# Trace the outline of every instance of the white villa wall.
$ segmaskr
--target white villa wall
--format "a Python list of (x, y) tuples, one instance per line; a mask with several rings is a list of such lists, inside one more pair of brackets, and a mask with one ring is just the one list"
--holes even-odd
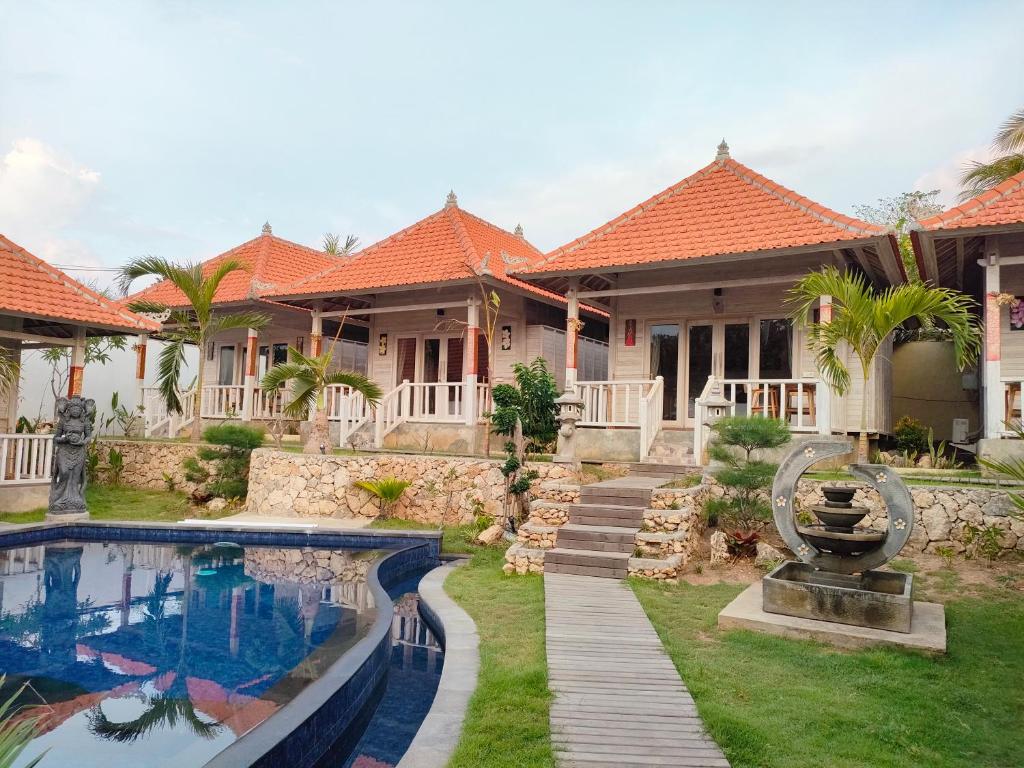
[[(680, 358), (684, 356), (687, 323), (699, 321), (735, 321), (786, 318), (791, 311), (785, 300), (791, 283), (758, 282), (760, 278), (798, 274), (819, 267), (822, 256), (806, 255), (786, 259), (768, 266), (731, 263), (677, 271), (624, 272), (617, 286), (623, 288), (682, 283), (708, 283), (706, 289), (617, 296), (610, 332), (611, 380), (650, 379), (649, 328), (656, 324), (675, 323), (680, 324)], [(891, 343), (879, 352), (869, 384), (870, 392), (868, 421), (870, 431), (888, 433), (892, 426), (891, 403)], [(833, 394), (832, 411), (833, 429), (851, 432), (859, 430), (861, 394), (859, 363), (853, 358), (847, 362), (855, 383), (843, 398)], [(818, 374), (813, 354), (807, 348), (806, 332), (799, 327), (793, 330), (793, 377), (817, 378)], [(750, 274), (749, 286), (722, 289), (720, 312), (715, 311), (713, 290), (717, 281), (733, 280)], [(636, 346), (625, 347), (625, 320), (636, 320)], [(756, 379), (759, 365), (757, 343), (752, 343), (750, 377)], [(686, 374), (684, 361), (681, 375)]]
[[(1008, 307), (1002, 307), (1000, 313), (1001, 369), (1001, 377), (1008, 378), (1024, 379), (1024, 330), (1011, 330), (1010, 324), (1009, 311)], [(1000, 282), (1001, 292), (1024, 298), (1024, 265), (1008, 265), (1001, 267)]]

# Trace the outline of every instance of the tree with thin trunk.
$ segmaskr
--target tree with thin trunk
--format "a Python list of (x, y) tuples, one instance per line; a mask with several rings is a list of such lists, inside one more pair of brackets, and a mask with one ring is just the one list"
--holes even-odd
[(284, 413), (291, 417), (300, 419), (310, 412), (314, 413), (313, 427), (304, 448), (304, 453), (315, 454), (327, 449), (330, 444), (329, 424), (325, 398), (327, 388), (332, 385), (346, 386), (363, 395), (368, 406), (376, 406), (382, 395), (381, 389), (375, 382), (363, 375), (352, 371), (330, 371), (334, 348), (339, 339), (335, 338), (329, 349), (317, 357), (308, 356), (289, 346), (287, 362), (277, 364), (266, 373), (261, 381), (261, 388), (268, 393), (274, 393), (287, 382), (293, 382), (291, 399), (284, 407)]
[[(868, 382), (875, 357), (885, 341), (907, 321), (916, 320), (923, 325), (935, 324), (946, 327), (954, 347), (956, 364), (961, 371), (977, 358), (980, 347), (980, 334), (976, 319), (971, 310), (975, 303), (970, 297), (951, 289), (929, 287), (922, 283), (907, 283), (876, 292), (862, 274), (851, 272), (842, 273), (833, 266), (806, 275), (791, 289), (788, 302), (793, 308), (794, 321), (808, 327), (808, 347), (815, 355), (818, 368), (829, 386), (842, 396), (850, 389), (851, 375), (846, 363), (848, 349), (859, 361), (863, 384), (857, 461), (863, 463), (868, 460), (867, 416)], [(823, 295), (832, 296), (832, 318), (827, 322), (810, 322), (811, 313)]]
[(181, 373), (184, 366), (186, 349), (191, 345), (199, 349), (194, 401), (194, 416), (191, 429), (191, 438), (195, 443), (201, 440), (201, 395), (204, 381), (206, 345), (225, 331), (264, 327), (270, 319), (267, 315), (255, 312), (220, 313), (215, 310), (215, 295), (220, 284), (229, 275), (238, 271), (248, 271), (249, 267), (242, 260), (228, 259), (217, 262), (206, 275), (201, 264), (190, 263), (178, 265), (160, 257), (147, 256), (131, 261), (120, 270), (118, 285), (123, 294), (127, 294), (135, 280), (147, 276), (156, 276), (170, 283), (181, 292), (189, 303), (188, 308), (170, 308), (162, 303), (142, 298), (130, 303), (129, 308), (134, 311), (166, 317), (161, 335), (165, 344), (159, 355), (157, 384), (168, 411), (180, 414), (183, 410), (179, 394)]
[(19, 380), (20, 372), (20, 366), (9, 349), (0, 348), (0, 396), (6, 396), (14, 391)]
[(1000, 128), (993, 142), (993, 148), (1000, 154), (988, 163), (971, 162), (964, 168), (960, 181), (963, 189), (959, 197), (961, 202), (974, 198), (1024, 170), (1024, 109), (1020, 109), (1009, 117)]

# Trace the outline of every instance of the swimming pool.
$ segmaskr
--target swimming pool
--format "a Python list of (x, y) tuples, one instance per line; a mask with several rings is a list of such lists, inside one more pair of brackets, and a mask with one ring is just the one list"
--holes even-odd
[(102, 526), (68, 526), (46, 540), (0, 549), (0, 668), (7, 673), (6, 693), (28, 684), (20, 699), (42, 717), (41, 732), (23, 756), (23, 762), (48, 749), (43, 765), (113, 766), (290, 765), (313, 765), (332, 745), (356, 739), (383, 693), (392, 646), (393, 606), (385, 588), (436, 562), (436, 543), (386, 537), (351, 538), (310, 534), (278, 536), (280, 543), (270, 546), (265, 533), (249, 531), (188, 531), (132, 528), (109, 539)]

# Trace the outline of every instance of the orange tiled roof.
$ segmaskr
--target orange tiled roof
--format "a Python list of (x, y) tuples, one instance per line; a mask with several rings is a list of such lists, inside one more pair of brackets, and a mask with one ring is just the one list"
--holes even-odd
[(1024, 223), (1024, 171), (1013, 176), (995, 187), (968, 201), (929, 218), (919, 221), (920, 228), (926, 231), (949, 229), (956, 229)]
[[(225, 260), (234, 259), (246, 263), (248, 270), (232, 272), (220, 284), (214, 300), (219, 304), (238, 302), (264, 297), (280, 291), (283, 287), (311, 274), (316, 273), (338, 264), (339, 258), (273, 235), (266, 224), (262, 234), (203, 263), (203, 272), (208, 274)], [(173, 307), (186, 305), (187, 301), (177, 288), (165, 281), (161, 281), (129, 297), (126, 302), (143, 299)]]
[(527, 291), (563, 302), (564, 297), (512, 277), (508, 272), (521, 270), (539, 261), (544, 255), (520, 235), (511, 233), (459, 208), (451, 195), (445, 207), (408, 227), (362, 250), (344, 263), (298, 281), (276, 295), (282, 297), (340, 294), (378, 288), (432, 284), (475, 278), (476, 274), (485, 275)]
[(657, 194), (595, 230), (549, 253), (539, 265), (527, 271), (529, 275), (566, 271), (694, 259), (708, 256), (763, 251), (880, 237), (887, 232), (884, 228), (835, 212), (768, 179), (729, 157), (724, 142), (715, 161), (677, 184)]
[(93, 328), (137, 333), (156, 330), (160, 325), (124, 308), (71, 278), (63, 272), (33, 255), (0, 234), (0, 313), (8, 312), (20, 316), (75, 324)]

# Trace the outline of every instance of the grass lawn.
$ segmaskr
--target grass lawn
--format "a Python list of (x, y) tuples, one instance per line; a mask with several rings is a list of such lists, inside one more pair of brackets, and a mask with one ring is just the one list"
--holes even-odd
[[(934, 659), (915, 653), (880, 649), (847, 653), (817, 643), (788, 640), (744, 631), (718, 632), (716, 615), (743, 587), (673, 585), (634, 581), (633, 587), (695, 699), (706, 724), (735, 768), (848, 768), (923, 767), (1004, 768), (1022, 764), (1020, 741), (1024, 712), (1024, 600), (1020, 591), (988, 587), (947, 604), (948, 656)], [(954, 597), (965, 593), (936, 582), (935, 588)]]
[(480, 637), (481, 670), (477, 688), (470, 702), (461, 740), (448, 768), (551, 768), (554, 764), (548, 719), (551, 696), (548, 690), (544, 634), (544, 598), (542, 576), (507, 577), (502, 572), (504, 547), (477, 548), (470, 562), (456, 570), (446, 581), (446, 590), (475, 620)]
[[(180, 492), (91, 484), (86, 491), (86, 497), (91, 517), (96, 520), (118, 520), (172, 522), (191, 517), (205, 517), (214, 518), (233, 513), (237, 510), (226, 510), (222, 513), (212, 513), (206, 510), (191, 507), (187, 496)], [(22, 523), (43, 522), (46, 509), (38, 509), (29, 512), (0, 514), (0, 523)]]

